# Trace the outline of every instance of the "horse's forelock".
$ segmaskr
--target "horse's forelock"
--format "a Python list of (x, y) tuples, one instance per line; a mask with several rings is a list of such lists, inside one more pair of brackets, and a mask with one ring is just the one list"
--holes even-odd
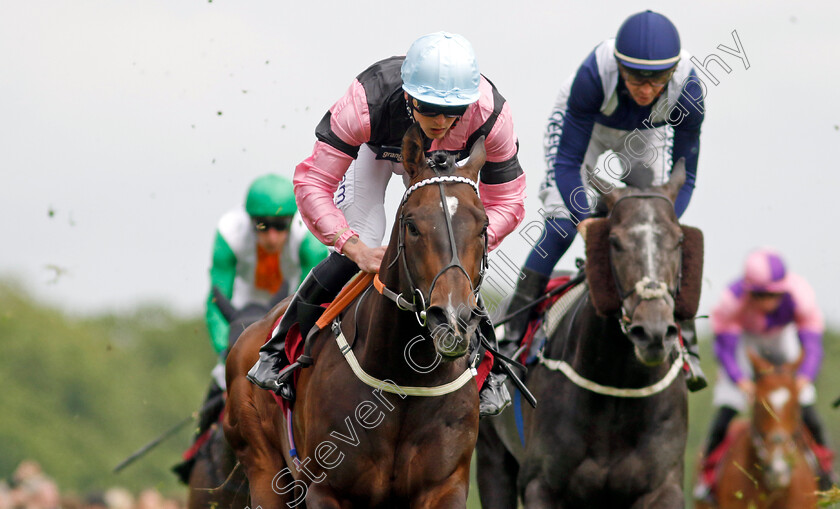
[(430, 164), (430, 169), (443, 174), (453, 174), (457, 171), (456, 157), (448, 152), (442, 151), (437, 151), (432, 153), (428, 160)]

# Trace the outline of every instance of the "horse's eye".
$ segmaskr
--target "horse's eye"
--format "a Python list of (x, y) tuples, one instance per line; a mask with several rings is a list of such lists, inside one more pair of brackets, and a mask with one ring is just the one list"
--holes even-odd
[(621, 245), (621, 243), (617, 236), (611, 235), (609, 238), (609, 242), (611, 247), (617, 251), (622, 251), (623, 249)]
[(485, 223), (480, 233), (479, 237), (483, 237), (486, 236), (488, 228), (488, 223)]
[(420, 235), (420, 232), (414, 223), (410, 221), (406, 221), (406, 227), (410, 235), (415, 236), (415, 237)]

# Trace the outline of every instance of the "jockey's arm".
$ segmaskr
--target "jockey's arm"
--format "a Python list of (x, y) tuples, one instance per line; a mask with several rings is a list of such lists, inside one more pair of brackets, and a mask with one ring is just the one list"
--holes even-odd
[(304, 222), (308, 228), (323, 244), (334, 247), (341, 253), (345, 242), (357, 233), (350, 228), (344, 215), (334, 204), (333, 195), (352, 161), (353, 157), (324, 142), (318, 140), (311, 156), (297, 165), (293, 179), (296, 202)]
[(732, 381), (737, 383), (745, 378), (745, 376), (737, 364), (736, 355), (737, 346), (741, 335), (729, 332), (715, 333), (714, 351), (718, 359), (721, 366)]
[(517, 227), (524, 218), (524, 203), (526, 187), (526, 177), (518, 159), (518, 142), (514, 130), (509, 104), (505, 103), (496, 121), (485, 142), (487, 161), (480, 172), (479, 192), (488, 218), (488, 250), (493, 250), (501, 243), (503, 239)]
[(212, 264), (210, 270), (211, 285), (206, 306), (206, 323), (211, 343), (217, 354), (221, 354), (228, 346), (229, 330), (229, 325), (216, 304), (212, 289), (214, 285), (224, 295), (228, 298), (232, 296), (234, 281), (236, 274), (237, 259), (233, 251), (220, 233), (217, 231), (213, 249)]
[(342, 178), (357, 155), (360, 146), (371, 139), (371, 123), (365, 91), (358, 80), (354, 80), (343, 97), (336, 102), (324, 116), (316, 129), (317, 140), (311, 155), (296, 167), (294, 177), (294, 189), (297, 204), (302, 217), (309, 230), (325, 245), (332, 246), (341, 254), (348, 239), (359, 235), (350, 228), (344, 215), (334, 204), (333, 196)]
[[(556, 185), (570, 215), (574, 217), (573, 222), (578, 223), (590, 215), (584, 195), (575, 191), (583, 186), (581, 177), (581, 166), (591, 138), (596, 116), (604, 99), (604, 94), (595, 56), (593, 52), (584, 62), (578, 70), (571, 87), (566, 110), (563, 120), (562, 133), (553, 166)], [(555, 214), (555, 211), (548, 211), (549, 215)]]
[(384, 247), (368, 247), (360, 240), (358, 235), (349, 225), (344, 215), (334, 204), (333, 195), (339, 184), (342, 177), (352, 161), (351, 157), (324, 142), (318, 141), (312, 155), (297, 166), (294, 178), (296, 200), (303, 219), (309, 229), (323, 244), (333, 246), (339, 253), (344, 254), (359, 265), (360, 269), (366, 272), (378, 272), (379, 265), (384, 254)]
[(675, 211), (679, 219), (685, 211), (689, 203), (695, 186), (699, 155), (701, 126), (704, 119), (704, 102), (703, 93), (694, 69), (689, 75), (677, 104), (673, 109), (681, 112), (680, 120), (674, 127), (673, 161), (677, 162), (680, 158), (685, 157), (685, 163), (686, 179), (675, 201)]
[(728, 287), (718, 303), (713, 309), (710, 317), (713, 331), (715, 335), (714, 350), (721, 366), (732, 381), (738, 383), (746, 378), (739, 366), (736, 359), (736, 350), (742, 332), (742, 328), (736, 315), (736, 310), (739, 304), (738, 299)]
[(823, 356), (822, 333), (813, 331), (800, 329), (798, 335), (803, 351), (803, 360), (798, 371), (798, 375), (806, 377), (809, 381), (813, 381), (816, 377), (820, 369)]
[(387, 246), (380, 246), (372, 248), (366, 245), (359, 237), (354, 235), (344, 245), (344, 254), (358, 265), (360, 270), (371, 273), (378, 273)]
[(790, 291), (794, 301), (794, 319), (803, 353), (803, 359), (798, 371), (799, 375), (812, 381), (816, 378), (821, 366), (823, 355), (823, 348), (822, 339), (825, 326), (823, 315), (817, 304), (816, 296), (810, 285), (800, 276), (796, 274), (789, 274)]

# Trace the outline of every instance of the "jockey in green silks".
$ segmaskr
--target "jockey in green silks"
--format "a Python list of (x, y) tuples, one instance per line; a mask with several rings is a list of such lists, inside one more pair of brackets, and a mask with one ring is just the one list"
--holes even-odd
[(211, 286), (207, 302), (206, 322), (212, 345), (220, 356), (228, 347), (229, 326), (216, 304), (212, 290), (213, 285), (238, 309), (249, 303), (268, 304), (273, 296), (286, 284), (288, 294), (293, 293), (312, 268), (328, 255), (328, 249), (309, 232), (298, 213), (291, 180), (269, 173), (254, 180), (248, 191), (244, 207), (239, 207), (226, 213), (219, 221), (215, 238), (210, 272)]

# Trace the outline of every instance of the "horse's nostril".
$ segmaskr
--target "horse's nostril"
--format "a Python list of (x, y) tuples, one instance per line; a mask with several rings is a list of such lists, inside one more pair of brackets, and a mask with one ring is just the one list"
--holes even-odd
[(667, 327), (666, 334), (666, 339), (668, 340), (673, 339), (677, 339), (679, 336), (679, 331), (676, 325), (670, 325)]
[(644, 327), (640, 325), (636, 325), (631, 327), (629, 331), (630, 336), (638, 340), (646, 340), (646, 332)]

